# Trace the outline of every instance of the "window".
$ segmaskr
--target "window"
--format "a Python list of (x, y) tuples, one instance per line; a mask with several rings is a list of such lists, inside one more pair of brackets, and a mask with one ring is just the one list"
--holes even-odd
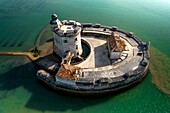
[(77, 52), (77, 55), (79, 55), (79, 52)]
[(76, 45), (76, 49), (78, 49), (78, 45)]
[(71, 27), (67, 27), (67, 29), (71, 29)]
[(69, 40), (65, 39), (64, 38), (63, 43), (68, 43), (68, 41)]
[(74, 38), (74, 42), (78, 41), (77, 40), (77, 38)]

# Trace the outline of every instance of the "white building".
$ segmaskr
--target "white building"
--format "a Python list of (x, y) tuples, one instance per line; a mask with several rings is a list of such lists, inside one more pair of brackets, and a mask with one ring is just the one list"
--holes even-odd
[(60, 56), (62, 58), (66, 56), (66, 55), (69, 51), (74, 53), (74, 56), (72, 57), (76, 57), (82, 54), (81, 36), (80, 34), (81, 32), (81, 24), (78, 22), (72, 20), (66, 21), (68, 20), (63, 20), (62, 22), (58, 21), (60, 20), (58, 19), (56, 14), (51, 15), (52, 19), (50, 22), (52, 31), (54, 32), (54, 52)]

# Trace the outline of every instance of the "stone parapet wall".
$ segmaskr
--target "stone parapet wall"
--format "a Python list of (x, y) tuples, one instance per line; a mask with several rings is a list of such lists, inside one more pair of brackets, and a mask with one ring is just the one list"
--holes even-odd
[[(134, 69), (122, 74), (121, 76), (114, 77), (109, 76), (98, 78), (93, 77), (89, 78), (85, 78), (81, 77), (76, 78), (75, 81), (67, 82), (69, 81), (61, 80), (57, 81), (53, 83), (48, 83), (49, 85), (52, 84), (56, 87), (60, 87), (76, 91), (85, 91), (89, 92), (98, 91), (103, 91), (111, 89), (113, 90), (120, 87), (125, 87), (130, 85), (138, 81), (141, 81), (145, 76), (147, 72), (149, 64), (149, 57), (150, 59), (149, 50), (149, 44), (147, 44), (143, 42), (137, 37), (132, 33), (127, 32), (123, 30), (121, 30), (114, 26), (112, 27), (102, 26), (99, 24), (83, 23), (82, 26), (82, 30), (85, 30), (87, 34), (89, 30), (90, 32), (88, 33), (98, 33), (102, 35), (110, 35), (111, 33), (116, 31), (117, 32), (123, 33), (126, 37), (135, 41), (138, 45), (139, 49), (142, 59), (142, 60), (139, 61), (139, 65)], [(112, 74), (114, 73), (114, 69), (109, 69), (111, 70), (101, 71), (91, 71), (81, 72), (81, 74), (91, 75), (92, 76), (94, 75), (99, 76), (105, 74)]]

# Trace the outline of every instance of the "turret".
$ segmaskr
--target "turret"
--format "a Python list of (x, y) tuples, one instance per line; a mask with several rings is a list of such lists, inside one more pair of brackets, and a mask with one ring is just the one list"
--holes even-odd
[(81, 25), (80, 23), (73, 20), (68, 20), (70, 21), (64, 20), (62, 22), (58, 21), (60, 20), (58, 19), (56, 14), (51, 15), (52, 19), (50, 22), (52, 30), (54, 34), (54, 52), (60, 56), (62, 58), (64, 58), (68, 52), (74, 53), (73, 56), (73, 58), (78, 57), (82, 54), (81, 36), (80, 34), (81, 32)]
[(50, 24), (52, 29), (59, 28), (60, 28), (61, 23), (59, 19), (58, 19), (56, 14), (52, 14), (54, 15), (51, 15), (51, 19)]

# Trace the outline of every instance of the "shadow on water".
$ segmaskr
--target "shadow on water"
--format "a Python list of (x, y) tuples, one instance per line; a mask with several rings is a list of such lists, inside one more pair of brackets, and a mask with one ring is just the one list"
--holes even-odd
[(1, 75), (0, 76), (0, 89), (2, 92), (6, 92), (2, 95), (0, 95), (1, 96), (0, 99), (6, 98), (8, 97), (7, 92), (10, 91), (14, 90), (19, 87), (22, 87), (32, 93), (32, 94), (28, 101), (26, 102), (25, 107), (31, 109), (33, 109), (41, 111), (64, 111), (71, 110), (75, 111), (88, 107), (107, 101), (112, 97), (98, 98), (83, 98), (63, 95), (55, 93), (43, 87), (37, 82), (36, 77), (37, 68), (35, 67), (33, 63), (28, 63), (23, 65), (22, 65), (13, 68), (7, 72), (6, 72)]

